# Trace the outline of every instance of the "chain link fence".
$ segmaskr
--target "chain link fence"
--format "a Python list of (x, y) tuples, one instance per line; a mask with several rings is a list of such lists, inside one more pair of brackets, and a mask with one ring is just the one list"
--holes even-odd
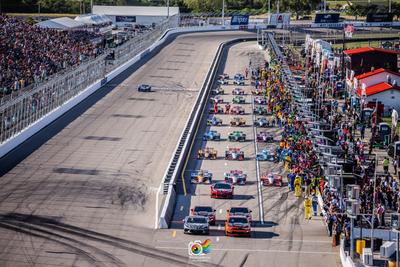
[[(171, 18), (156, 26), (151, 30), (140, 35), (134, 37), (116, 48), (108, 49), (100, 56), (95, 59), (85, 62), (73, 69), (69, 69), (52, 76), (46, 81), (13, 93), (5, 98), (0, 100), (0, 144), (11, 138), (19, 133), (30, 125), (34, 123), (50, 112), (59, 107), (78, 94), (90, 85), (99, 80), (104, 78), (106, 74), (120, 66), (153, 44), (157, 39), (161, 37), (162, 33), (169, 28), (178, 26), (178, 19), (172, 16)], [(113, 54), (113, 59), (108, 58), (110, 54)]]

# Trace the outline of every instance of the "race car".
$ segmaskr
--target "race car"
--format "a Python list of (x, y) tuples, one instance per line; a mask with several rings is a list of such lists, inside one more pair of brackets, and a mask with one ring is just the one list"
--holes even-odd
[(247, 218), (248, 217), (242, 216), (229, 216), (226, 221), (225, 224), (225, 232), (226, 236), (245, 236), (250, 237), (251, 235), (251, 228), (250, 223)]
[(270, 127), (272, 125), (268, 119), (264, 117), (260, 117), (262, 118), (257, 118), (254, 122), (254, 126), (259, 127)]
[(235, 106), (230, 109), (230, 114), (240, 115), (244, 115), (245, 113), (245, 111), (243, 107), (239, 106)]
[(214, 209), (210, 206), (195, 206), (195, 207), (191, 209), (191, 214), (194, 216), (202, 216), (208, 218), (209, 224), (211, 225), (215, 225), (216, 219), (216, 210)]
[(207, 119), (207, 126), (221, 126), (222, 124), (222, 119), (219, 118), (214, 116), (214, 117)]
[(261, 132), (257, 134), (257, 142), (261, 142), (270, 143), (274, 142), (274, 139), (272, 134), (270, 133), (265, 132)]
[(146, 84), (142, 84), (138, 86), (138, 91), (141, 92), (150, 92), (151, 90), (151, 86)]
[(232, 184), (224, 182), (218, 182), (211, 185), (211, 198), (233, 198), (234, 191), (234, 187)]
[(232, 94), (235, 95), (244, 95), (245, 94), (243, 89), (239, 88), (236, 88), (232, 90)]
[(245, 102), (245, 98), (242, 96), (237, 96), (239, 95), (235, 96), (232, 100), (232, 103), (235, 104), (244, 104)]
[(252, 215), (251, 217), (252, 210), (246, 207), (231, 207), (231, 208), (227, 210), (227, 218), (231, 217), (232, 216), (243, 216), (247, 218), (250, 223), (252, 220)]
[(233, 131), (233, 132), (229, 134), (228, 139), (228, 140), (232, 142), (234, 141), (238, 142), (242, 142), (246, 141), (246, 134), (245, 134), (241, 131)]
[(212, 183), (212, 179), (213, 175), (210, 171), (206, 170), (196, 170), (191, 173), (191, 183), (203, 183), (207, 182), (211, 184)]
[(209, 109), (209, 114), (223, 114), (224, 112), (223, 108), (219, 106), (214, 106)]
[(203, 141), (207, 141), (211, 140), (220, 141), (221, 137), (219, 132), (212, 130), (207, 132), (203, 135)]
[(214, 148), (207, 147), (207, 148), (198, 150), (197, 159), (217, 159), (217, 152)]
[(276, 159), (275, 153), (270, 150), (266, 149), (263, 149), (262, 151), (256, 154), (256, 160), (261, 161), (269, 161), (274, 162)]
[(229, 150), (225, 151), (225, 159), (228, 160), (237, 160), (241, 161), (244, 160), (244, 152), (239, 149), (241, 148), (229, 148)]
[(217, 103), (223, 103), (223, 99), (220, 95), (216, 95), (216, 96), (210, 98), (210, 103), (214, 104)]
[(243, 171), (237, 170), (232, 170), (228, 173), (224, 173), (224, 175), (225, 181), (229, 183), (242, 185), (246, 184), (247, 174), (244, 174)]
[(269, 113), (265, 107), (259, 106), (255, 108), (254, 109), (253, 111), (255, 115), (271, 115), (271, 113)]
[(243, 85), (245, 84), (245, 80), (243, 75), (241, 74), (236, 74), (234, 77), (234, 84), (239, 85)]
[(244, 126), (246, 125), (246, 121), (243, 118), (235, 117), (230, 121), (230, 125), (233, 126)]
[(225, 73), (221, 74), (220, 73), (219, 78), (225, 79), (229, 79), (229, 75)]
[(217, 83), (220, 85), (228, 85), (229, 84), (228, 80), (220, 78), (217, 80)]
[(283, 187), (282, 176), (277, 173), (267, 173), (269, 174), (262, 175), (261, 178), (260, 178), (264, 186), (276, 186)]
[(224, 94), (224, 90), (220, 87), (218, 87), (216, 88), (211, 90), (211, 94), (214, 95), (220, 95)]
[(258, 96), (254, 98), (254, 104), (263, 105), (267, 104), (267, 99), (264, 97)]
[(254, 89), (250, 92), (254, 95), (263, 95), (264, 94), (264, 90), (262, 89)]

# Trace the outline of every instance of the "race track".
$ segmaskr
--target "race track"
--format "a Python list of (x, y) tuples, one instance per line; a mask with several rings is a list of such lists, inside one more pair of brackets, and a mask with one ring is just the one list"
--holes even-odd
[[(180, 36), (134, 73), (126, 73), (112, 81), (77, 107), (36, 135), (13, 153), (25, 153), (36, 148), (42, 139), (46, 142), (0, 178), (0, 266), (187, 266), (187, 255), (181, 255), (154, 248), (154, 233), (155, 194), (198, 92), (220, 43), (236, 37), (251, 36), (244, 32), (217, 32), (211, 33), (191, 34)], [(138, 93), (136, 87), (142, 83), (153, 85), (154, 93)]]

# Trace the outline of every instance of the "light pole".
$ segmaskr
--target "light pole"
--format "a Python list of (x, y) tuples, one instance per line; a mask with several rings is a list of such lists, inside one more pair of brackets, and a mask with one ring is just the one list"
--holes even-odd
[(268, 0), (268, 24), (272, 23), (271, 22), (271, 0)]
[(93, 0), (91, 0), (90, 4), (91, 6), (91, 12), (93, 15)]
[(225, 7), (225, 0), (223, 0), (222, 3), (222, 26), (225, 26), (224, 16), (225, 14), (224, 15)]
[(169, 18), (169, 0), (167, 0), (167, 18)]

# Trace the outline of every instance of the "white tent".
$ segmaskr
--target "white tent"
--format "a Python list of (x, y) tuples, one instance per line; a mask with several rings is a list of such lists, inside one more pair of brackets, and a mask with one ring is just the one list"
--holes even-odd
[(106, 16), (105, 15), (93, 14), (85, 14), (76, 17), (75, 20), (76, 21), (89, 25), (93, 25), (110, 24), (112, 23), (112, 20)]
[(80, 28), (85, 26), (85, 24), (81, 22), (73, 20), (73, 19), (66, 17), (59, 17), (61, 18), (57, 18), (44, 21), (40, 22), (36, 24), (38, 27), (65, 30)]

